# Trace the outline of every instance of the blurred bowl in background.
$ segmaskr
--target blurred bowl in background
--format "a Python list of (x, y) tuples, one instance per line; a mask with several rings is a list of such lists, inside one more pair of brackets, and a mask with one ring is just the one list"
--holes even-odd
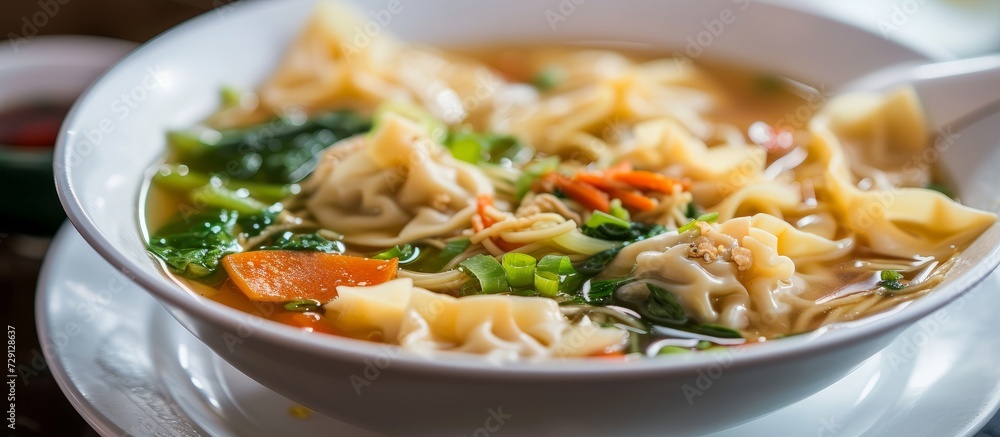
[(113, 39), (87, 36), (41, 36), (16, 44), (0, 44), (0, 125), (0, 203), (9, 207), (0, 208), (0, 232), (46, 235), (54, 233), (65, 218), (54, 187), (52, 167), (53, 146), (62, 120), (77, 97), (106, 70), (137, 45), (131, 42)]

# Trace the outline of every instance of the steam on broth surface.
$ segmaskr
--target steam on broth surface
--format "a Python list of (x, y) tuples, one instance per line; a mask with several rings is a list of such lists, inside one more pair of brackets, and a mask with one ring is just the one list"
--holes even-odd
[(526, 47), (449, 51), (415, 46), (384, 35), (363, 48), (350, 45), (353, 12), (324, 3), (268, 80), (254, 93), (224, 90), (222, 108), (201, 126), (168, 134), (170, 149), (145, 198), (150, 248), (180, 285), (233, 307), (309, 330), (401, 345), (408, 349), (461, 351), (502, 358), (636, 354), (651, 355), (761, 342), (875, 314), (929, 293), (947, 274), (952, 258), (995, 221), (995, 215), (959, 205), (936, 181), (931, 164), (919, 158), (930, 145), (915, 95), (907, 88), (883, 95), (844, 95), (829, 99), (817, 90), (777, 76), (684, 60), (599, 49)]

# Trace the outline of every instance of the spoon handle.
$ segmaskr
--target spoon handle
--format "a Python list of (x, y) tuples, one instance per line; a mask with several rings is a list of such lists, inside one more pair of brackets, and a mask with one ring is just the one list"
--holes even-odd
[(978, 112), (1000, 102), (1000, 53), (981, 57), (927, 64), (904, 64), (877, 71), (856, 80), (841, 88), (841, 91), (881, 91), (907, 84), (912, 85), (919, 97), (928, 120), (929, 128), (936, 131), (963, 121)]

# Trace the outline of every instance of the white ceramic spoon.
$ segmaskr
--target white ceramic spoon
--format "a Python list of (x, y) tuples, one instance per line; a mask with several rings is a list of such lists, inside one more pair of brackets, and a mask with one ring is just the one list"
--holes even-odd
[(928, 128), (934, 131), (966, 121), (970, 117), (1000, 102), (1000, 53), (987, 56), (928, 64), (912, 63), (901, 64), (878, 70), (854, 80), (839, 89), (838, 92), (863, 91), (882, 91), (906, 84), (912, 85), (916, 91), (928, 120)]

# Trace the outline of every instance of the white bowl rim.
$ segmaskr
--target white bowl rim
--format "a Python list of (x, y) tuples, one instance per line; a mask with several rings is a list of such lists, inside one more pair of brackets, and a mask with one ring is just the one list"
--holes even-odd
[[(418, 373), (434, 373), (447, 372), (451, 375), (501, 380), (546, 379), (576, 379), (583, 376), (609, 379), (628, 378), (644, 375), (694, 375), (695, 371), (719, 363), (718, 354), (689, 354), (673, 356), (668, 360), (646, 359), (623, 362), (587, 359), (529, 361), (499, 365), (480, 356), (461, 354), (445, 354), (446, 359), (432, 359), (388, 345), (342, 337), (316, 335), (274, 322), (266, 321), (252, 332), (264, 342), (307, 352), (321, 358), (350, 361), (362, 365), (373, 357), (393, 354), (391, 367)], [(211, 24), (210, 10), (161, 34), (129, 54), (86, 90), (72, 107), (58, 136), (54, 161), (56, 185), (60, 200), (70, 220), (89, 244), (108, 261), (157, 299), (173, 307), (220, 326), (235, 327), (246, 323), (248, 314), (211, 300), (198, 297), (178, 286), (165, 286), (164, 278), (138, 267), (138, 261), (115, 249), (84, 208), (73, 183), (73, 166), (69, 165), (71, 138), (68, 132), (77, 130), (83, 116), (81, 107), (112, 72), (138, 55), (155, 50), (174, 36)], [(836, 348), (908, 325), (956, 299), (987, 277), (1000, 263), (1000, 246), (994, 246), (986, 256), (946, 287), (892, 312), (891, 316), (869, 318), (855, 326), (819, 331), (743, 348), (733, 352), (732, 367), (764, 364), (816, 353), (823, 349)], [(756, 6), (768, 8), (775, 14), (788, 14), (798, 20), (812, 20), (828, 27), (869, 37), (871, 46), (906, 54), (915, 59), (929, 59), (926, 55), (910, 47), (888, 40), (869, 31), (851, 26), (832, 18), (820, 16), (795, 7), (762, 2)], [(233, 21), (258, 9), (286, 7), (286, 1), (276, 2), (246, 2), (231, 12)], [(992, 230), (1000, 229), (1000, 224), (994, 224)]]

